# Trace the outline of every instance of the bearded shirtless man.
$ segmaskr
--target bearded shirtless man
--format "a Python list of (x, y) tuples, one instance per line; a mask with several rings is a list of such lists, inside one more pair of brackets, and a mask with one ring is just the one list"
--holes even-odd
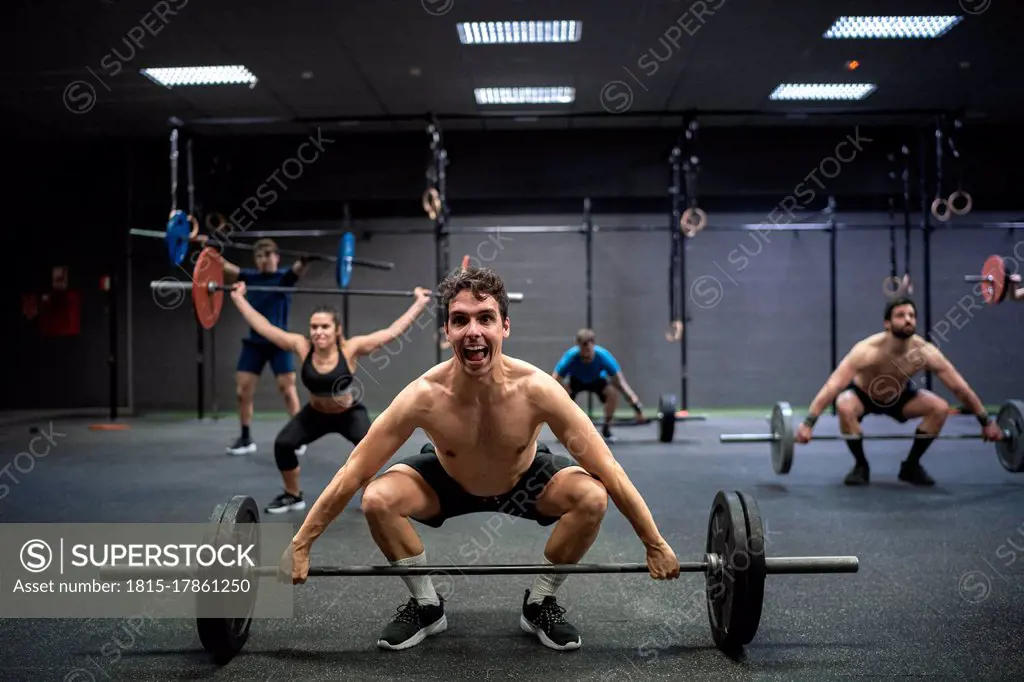
[[(469, 268), (452, 274), (439, 287), (446, 334), (454, 357), (434, 367), (408, 385), (378, 417), (310, 511), (289, 549), (293, 584), (306, 582), (311, 546), (364, 485), (361, 507), (375, 542), (393, 566), (427, 566), (424, 546), (409, 519), (437, 528), (448, 518), (476, 512), (500, 513), (536, 521), (541, 526), (555, 525), (543, 551), (546, 563), (569, 564), (580, 562), (598, 535), (609, 497), (630, 522), (645, 547), (647, 566), (652, 579), (677, 579), (680, 570), (677, 558), (660, 533), (646, 503), (615, 459), (590, 419), (546, 371), (502, 353), (503, 339), (509, 337), (508, 296), (500, 278), (488, 269)], [(436, 593), (429, 576), (403, 576), (411, 597), (377, 639), (379, 648), (407, 649), (447, 627), (443, 599)], [(566, 574), (539, 574), (523, 598), (520, 627), (556, 651), (580, 648), (580, 632), (566, 620), (555, 596)], [(419, 452), (392, 465), (381, 477), (372, 478), (419, 427), (431, 440)], [(536, 441), (545, 423), (575, 459), (554, 455)]]
[[(936, 346), (916, 334), (916, 307), (908, 297), (898, 297), (890, 300), (885, 309), (884, 331), (872, 335), (855, 344), (830, 377), (809, 407), (807, 417), (797, 429), (795, 440), (802, 444), (811, 440), (813, 426), (821, 413), (838, 395), (837, 408), (841, 433), (861, 436), (860, 422), (866, 414), (884, 414), (903, 424), (912, 418), (922, 418), (907, 459), (901, 463), (898, 479), (912, 484), (930, 486), (936, 483), (920, 465), (920, 458), (939, 434), (948, 416), (949, 406), (945, 400), (928, 390), (916, 388), (911, 377), (919, 371), (932, 372), (978, 420), (985, 440), (999, 440), (1003, 434), (985, 410), (983, 403), (951, 363)], [(870, 473), (861, 438), (845, 440), (855, 459), (855, 465), (845, 479), (846, 485), (864, 485), (870, 481)]]

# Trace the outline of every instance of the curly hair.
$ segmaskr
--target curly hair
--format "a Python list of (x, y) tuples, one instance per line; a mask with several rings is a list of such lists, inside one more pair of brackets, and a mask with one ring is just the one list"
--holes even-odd
[(465, 270), (458, 269), (454, 271), (439, 284), (438, 289), (440, 296), (440, 303), (444, 321), (448, 320), (450, 302), (463, 290), (469, 290), (479, 300), (483, 300), (485, 296), (490, 295), (498, 304), (500, 315), (503, 322), (507, 318), (509, 299), (504, 283), (495, 272), (486, 268), (470, 267)]

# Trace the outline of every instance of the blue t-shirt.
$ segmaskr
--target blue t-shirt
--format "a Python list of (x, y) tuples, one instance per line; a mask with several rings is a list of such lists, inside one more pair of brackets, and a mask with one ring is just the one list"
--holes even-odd
[[(291, 294), (272, 292), (248, 291), (246, 297), (252, 307), (266, 317), (271, 324), (282, 329), (287, 329), (291, 298)], [(241, 269), (237, 280), (253, 286), (273, 286), (282, 287), (293, 286), (298, 280), (296, 273), (291, 268), (283, 269), (268, 274), (254, 269)], [(270, 344), (270, 342), (250, 328), (250, 333), (247, 340), (256, 343)]]
[(592, 383), (603, 377), (613, 376), (620, 372), (620, 367), (612, 354), (601, 346), (595, 345), (593, 359), (589, 362), (584, 362), (580, 357), (580, 350), (578, 346), (573, 347), (565, 352), (555, 369), (558, 376), (563, 377), (571, 376), (584, 383)]

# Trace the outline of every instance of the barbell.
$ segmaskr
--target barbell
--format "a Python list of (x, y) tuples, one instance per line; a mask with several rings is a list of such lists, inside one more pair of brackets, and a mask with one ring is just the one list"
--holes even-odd
[[(648, 424), (652, 422), (658, 424), (658, 440), (664, 443), (673, 442), (675, 427), (676, 422), (687, 421), (702, 421), (707, 418), (702, 415), (696, 415), (680, 414), (677, 408), (677, 395), (667, 393), (660, 396), (659, 400), (658, 411), (654, 419), (648, 420)], [(611, 420), (610, 425), (618, 427), (645, 426), (633, 418), (616, 417)], [(603, 425), (604, 421), (603, 416), (590, 415), (592, 421), (597, 425)]]
[[(762, 612), (766, 575), (857, 573), (860, 560), (855, 556), (766, 557), (762, 517), (753, 497), (740, 491), (718, 491), (712, 504), (703, 556), (693, 561), (680, 561), (680, 572), (705, 574), (705, 599), (713, 641), (722, 650), (730, 653), (751, 642), (758, 629)], [(645, 563), (596, 563), (592, 564), (378, 566), (310, 566), (307, 577), (386, 577), (420, 575), (444, 575), (615, 574), (646, 574), (649, 570)], [(224, 602), (224, 595), (198, 592), (197, 597), (197, 630), (203, 646), (219, 664), (227, 663), (242, 650), (249, 636), (258, 592), (256, 588), (232, 594), (232, 611), (248, 613), (248, 618), (216, 618), (217, 605)], [(243, 533), (259, 544), (259, 510), (254, 498), (240, 495), (216, 507), (209, 521), (215, 525), (211, 544), (218, 547)], [(115, 581), (191, 578), (208, 573), (210, 568), (145, 568), (108, 566), (100, 569), (100, 578)], [(217, 579), (248, 580), (257, 576), (291, 582), (290, 561), (282, 561), (283, 566), (217, 567)]]
[(1007, 273), (1006, 259), (998, 255), (990, 255), (983, 264), (981, 275), (964, 275), (964, 282), (982, 283), (981, 291), (982, 297), (987, 304), (994, 305), (1001, 303), (1012, 290), (1013, 286), (1021, 284), (1022, 279), (1020, 273)]
[[(194, 268), (192, 281), (162, 280), (149, 282), (153, 291), (191, 291), (197, 319), (204, 328), (209, 329), (215, 325), (219, 318), (223, 304), (223, 292), (232, 290), (238, 285), (224, 285), (224, 266), (217, 250), (207, 246), (199, 255)], [(262, 285), (247, 286), (247, 291), (292, 294), (313, 294), (355, 296), (410, 297), (415, 295), (414, 291), (363, 289), (338, 289), (299, 287), (289, 287)], [(513, 302), (521, 302), (524, 298), (523, 293), (510, 293), (509, 300)], [(440, 294), (432, 292), (435, 297)]]
[[(324, 255), (306, 251), (287, 249), (276, 249), (280, 255), (309, 260), (322, 260), (336, 264), (336, 277), (339, 287), (346, 288), (350, 281), (353, 266), (389, 271), (394, 269), (395, 263), (355, 257), (355, 235), (347, 231), (338, 242), (337, 255)], [(133, 228), (129, 231), (131, 235), (165, 240), (172, 265), (181, 265), (187, 253), (189, 242), (195, 240), (196, 234), (194, 230), (190, 232), (188, 226), (195, 225), (195, 219), (179, 210), (172, 214), (165, 232)], [(222, 239), (218, 236), (208, 237), (207, 242), (215, 241), (219, 248), (232, 248), (250, 251), (256, 251), (255, 245), (229, 240), (229, 234)]]
[[(771, 433), (720, 434), (720, 443), (742, 443), (769, 442), (773, 470), (778, 474), (787, 474), (791, 470), (794, 455), (795, 437), (792, 408), (788, 402), (780, 401), (773, 408), (770, 420)], [(998, 460), (1006, 470), (1015, 473), (1024, 472), (1024, 401), (1012, 399), (1002, 405), (997, 415), (996, 422), (1003, 432), (1001, 440), (994, 441)], [(981, 434), (942, 434), (935, 436), (916, 434), (840, 434), (813, 436), (811, 441), (866, 440), (894, 440), (934, 438), (940, 440), (981, 440)]]

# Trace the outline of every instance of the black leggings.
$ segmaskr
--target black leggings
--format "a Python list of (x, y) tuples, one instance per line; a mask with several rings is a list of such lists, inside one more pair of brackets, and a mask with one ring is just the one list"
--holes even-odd
[(366, 408), (361, 404), (341, 413), (327, 413), (316, 410), (307, 404), (285, 425), (276, 438), (274, 444), (275, 460), (280, 471), (291, 471), (298, 467), (298, 460), (295, 451), (299, 447), (313, 442), (330, 433), (337, 433), (348, 440), (354, 445), (358, 444), (367, 433), (370, 426), (370, 420)]

